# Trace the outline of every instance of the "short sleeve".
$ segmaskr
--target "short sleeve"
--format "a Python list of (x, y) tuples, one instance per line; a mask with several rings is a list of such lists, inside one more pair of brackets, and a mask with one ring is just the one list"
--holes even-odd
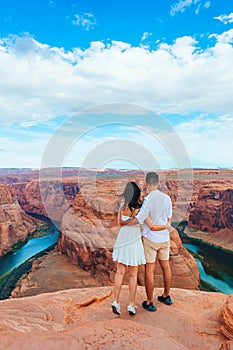
[(148, 195), (144, 200), (141, 208), (138, 214), (135, 216), (138, 220), (140, 224), (143, 224), (145, 220), (149, 215), (149, 213), (151, 208), (150, 203), (150, 199), (149, 201)]
[(167, 216), (169, 219), (172, 218), (172, 204), (171, 199), (168, 195), (167, 197), (168, 201), (167, 199), (168, 205), (167, 212)]

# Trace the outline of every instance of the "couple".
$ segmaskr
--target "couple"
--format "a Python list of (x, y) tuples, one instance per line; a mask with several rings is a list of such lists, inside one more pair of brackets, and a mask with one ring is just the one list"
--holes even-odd
[[(129, 279), (129, 304), (127, 309), (130, 315), (136, 315), (135, 301), (137, 282), (138, 266), (145, 263), (145, 284), (147, 300), (142, 303), (143, 308), (152, 312), (156, 310), (156, 306), (153, 303), (154, 279), (155, 262), (157, 257), (163, 272), (164, 286), (164, 291), (162, 295), (158, 297), (159, 301), (171, 306), (172, 301), (169, 295), (171, 280), (171, 271), (169, 261), (170, 238), (169, 233), (171, 229), (172, 205), (170, 197), (164, 193), (158, 190), (158, 186), (159, 178), (157, 173), (153, 172), (149, 172), (146, 176), (146, 183), (149, 193), (141, 206), (141, 190), (135, 182), (129, 182), (126, 186), (123, 195), (124, 202), (121, 205), (118, 214), (118, 223), (121, 227), (113, 250), (113, 260), (117, 262), (117, 269), (114, 282), (114, 300), (112, 304), (112, 311), (116, 314), (121, 315), (119, 298), (124, 276), (128, 265)], [(142, 234), (140, 228), (140, 224), (143, 224)]]

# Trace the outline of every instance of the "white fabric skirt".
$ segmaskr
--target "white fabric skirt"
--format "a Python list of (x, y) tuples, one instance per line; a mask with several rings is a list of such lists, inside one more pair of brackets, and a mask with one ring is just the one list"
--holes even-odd
[(134, 226), (125, 226), (121, 227), (116, 241), (114, 247), (112, 256), (113, 260), (124, 264), (130, 266), (137, 266), (142, 264), (146, 264), (145, 256), (144, 254), (144, 250), (141, 237), (140, 226), (136, 225)]

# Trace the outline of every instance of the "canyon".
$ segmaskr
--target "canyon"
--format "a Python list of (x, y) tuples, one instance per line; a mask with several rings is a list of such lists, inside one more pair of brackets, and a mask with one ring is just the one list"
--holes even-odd
[[(90, 270), (102, 277), (106, 284), (113, 282), (114, 264), (111, 258), (112, 249), (117, 235), (116, 217), (119, 197), (127, 181), (136, 181), (143, 190), (145, 186), (145, 173), (138, 171), (118, 171), (108, 170), (99, 174), (91, 170), (63, 169), (62, 179), (54, 178), (56, 172), (43, 173), (44, 177), (40, 179), (38, 171), (27, 170), (21, 174), (23, 182), (20, 182), (20, 172), (0, 174), (1, 179), (7, 178), (9, 185), (0, 185), (8, 191), (8, 195), (2, 195), (10, 204), (20, 208), (22, 217), (28, 222), (22, 227), (27, 227), (28, 223), (34, 220), (25, 213), (38, 214), (49, 218), (56, 224), (61, 223), (58, 244), (58, 250), (67, 256), (70, 261), (86, 270)], [(178, 223), (184, 221), (188, 224), (187, 234), (193, 237), (198, 234), (204, 240), (206, 234), (206, 241), (217, 243), (226, 240), (228, 249), (232, 247), (233, 240), (232, 233), (232, 213), (233, 171), (229, 170), (181, 170), (179, 171), (168, 171), (160, 173), (160, 189), (170, 195), (173, 205), (173, 222)], [(199, 276), (195, 261), (183, 246), (175, 228), (171, 234), (171, 263), (174, 277), (172, 286), (194, 289), (198, 289)], [(12, 237), (12, 229), (10, 225), (6, 227), (2, 218), (1, 225), (1, 241), (6, 241), (7, 236)], [(162, 283), (161, 270), (158, 265), (155, 269), (159, 287)], [(143, 267), (139, 274), (139, 284), (143, 284)], [(6, 252), (14, 240), (9, 238)], [(30, 227), (28, 234), (35, 228)], [(3, 203), (0, 209), (3, 210)]]
[[(21, 278), (8, 300), (1, 301), (1, 315), (0, 328), (1, 346), (7, 350), (18, 348), (38, 350), (44, 348), (53, 350), (55, 343), (58, 350), (67, 347), (71, 349), (117, 349), (123, 347), (138, 349), (159, 347), (163, 349), (209, 349), (228, 350), (233, 349), (233, 302), (232, 295), (199, 291), (199, 273), (195, 260), (183, 246), (176, 228), (171, 233), (171, 242), (170, 257), (173, 276), (171, 293), (174, 304), (168, 307), (157, 302), (157, 312), (149, 313), (142, 309), (141, 303), (145, 298), (143, 266), (139, 270), (137, 297), (138, 313), (133, 319), (126, 312), (128, 293), (128, 286), (123, 286), (121, 295), (122, 315), (119, 317), (111, 313), (112, 287), (115, 270), (115, 265), (111, 257), (112, 249), (119, 229), (116, 224), (116, 219), (119, 197), (123, 190), (126, 181), (136, 181), (141, 188), (145, 188), (144, 173), (134, 172), (124, 172), (124, 180), (121, 172), (112, 177), (111, 171), (105, 176), (96, 176), (94, 183), (92, 171), (77, 177), (74, 169), (68, 169), (61, 181), (54, 177), (39, 179), (37, 173), (31, 170), (26, 171), (21, 179), (20, 173), (13, 174), (9, 172), (0, 175), (2, 182), (0, 186), (0, 243), (5, 242), (1, 247), (3, 253), (7, 252), (17, 240), (23, 240), (36, 229), (36, 220), (26, 213), (48, 217), (61, 229), (56, 250), (34, 261), (32, 270)], [(189, 170), (182, 170), (178, 177), (176, 172), (170, 171), (162, 175), (160, 188), (171, 196), (174, 210), (174, 223), (184, 222), (187, 227), (186, 233), (192, 237), (232, 250), (232, 206), (233, 172), (229, 170), (193, 170), (194, 176), (190, 176)], [(156, 280), (155, 297), (162, 292), (162, 275), (159, 265), (156, 265)]]

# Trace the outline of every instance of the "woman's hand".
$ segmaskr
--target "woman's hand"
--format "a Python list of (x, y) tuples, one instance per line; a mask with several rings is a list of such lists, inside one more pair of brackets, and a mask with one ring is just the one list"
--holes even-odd
[(125, 226), (129, 224), (131, 222), (132, 218), (131, 218), (127, 220), (122, 220), (121, 218), (120, 222), (120, 226)]

